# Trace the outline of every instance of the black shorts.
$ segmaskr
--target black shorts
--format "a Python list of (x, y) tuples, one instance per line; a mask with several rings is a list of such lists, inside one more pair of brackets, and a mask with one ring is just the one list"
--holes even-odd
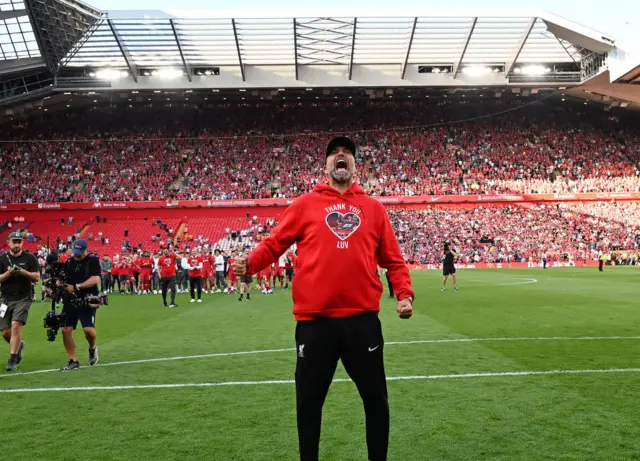
[(293, 276), (294, 272), (294, 270), (292, 269), (286, 269), (286, 275), (290, 277)]
[(124, 282), (129, 282), (130, 280), (130, 275), (119, 275), (119, 279), (121, 283)]
[(240, 279), (242, 283), (249, 284), (253, 283), (253, 277), (251, 276), (241, 276)]
[(87, 307), (78, 308), (69, 303), (64, 303), (62, 313), (66, 315), (65, 323), (64, 327), (71, 327), (75, 330), (79, 320), (83, 328), (95, 328), (96, 309)]
[(445, 276), (452, 275), (456, 273), (456, 270), (454, 266), (447, 266), (443, 267), (443, 275)]

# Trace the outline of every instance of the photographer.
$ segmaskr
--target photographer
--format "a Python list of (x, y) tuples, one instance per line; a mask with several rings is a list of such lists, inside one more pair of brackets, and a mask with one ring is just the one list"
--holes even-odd
[(4, 254), (0, 258), (0, 283), (2, 290), (2, 296), (0, 300), (0, 329), (4, 338), (10, 345), (10, 356), (6, 370), (15, 371), (22, 358), (24, 343), (22, 339), (22, 327), (27, 324), (28, 313), (32, 303), (32, 282), (40, 280), (40, 269), (37, 260), (33, 254), (23, 252), (23, 237), (18, 231), (9, 235), (9, 252)]
[(81, 322), (85, 336), (89, 344), (89, 364), (93, 367), (98, 361), (98, 349), (96, 343), (96, 336), (95, 323), (96, 309), (87, 305), (87, 296), (99, 296), (98, 286), (101, 279), (101, 270), (99, 258), (87, 254), (88, 243), (81, 239), (74, 243), (72, 248), (73, 256), (65, 263), (65, 275), (66, 291), (63, 301), (63, 308), (62, 313), (66, 315), (65, 325), (62, 329), (64, 346), (69, 357), (68, 364), (61, 370), (66, 371), (79, 368), (80, 364), (77, 359), (73, 334), (78, 322)]

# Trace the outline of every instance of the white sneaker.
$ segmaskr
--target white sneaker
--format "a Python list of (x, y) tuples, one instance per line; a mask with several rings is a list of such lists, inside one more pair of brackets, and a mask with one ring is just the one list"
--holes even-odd
[(194, 303), (195, 301), (195, 299), (191, 299), (190, 302), (190, 303)]
[(222, 290), (218, 289), (217, 288), (216, 293), (221, 293), (221, 291)]
[(199, 299), (198, 298), (197, 303), (202, 303), (202, 301), (203, 300)]
[(156, 295), (157, 294), (157, 290), (153, 290), (153, 294)]
[(224, 293), (228, 293), (229, 291), (228, 287), (227, 289), (226, 287), (224, 290)]

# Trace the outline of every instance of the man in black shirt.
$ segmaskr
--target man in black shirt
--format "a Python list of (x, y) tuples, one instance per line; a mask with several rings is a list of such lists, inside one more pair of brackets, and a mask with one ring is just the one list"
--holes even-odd
[(97, 257), (87, 254), (88, 243), (81, 239), (75, 242), (72, 248), (73, 256), (65, 264), (65, 275), (66, 291), (63, 301), (63, 308), (62, 313), (66, 314), (65, 325), (62, 329), (64, 346), (69, 357), (68, 365), (61, 369), (65, 371), (76, 369), (80, 366), (76, 354), (73, 332), (76, 328), (79, 320), (81, 322), (85, 336), (89, 344), (89, 364), (93, 367), (98, 361), (98, 349), (96, 343), (96, 334), (95, 323), (96, 309), (82, 305), (81, 300), (91, 295), (99, 295), (98, 287), (101, 277), (100, 261)]
[(443, 272), (442, 291), (446, 290), (445, 286), (449, 275), (451, 275), (453, 283), (454, 291), (458, 291), (457, 286), (456, 275), (456, 270), (455, 266), (454, 261), (456, 255), (450, 248), (448, 244), (445, 244), (444, 248), (443, 267)]
[(22, 358), (24, 343), (22, 339), (22, 329), (27, 322), (28, 314), (32, 301), (32, 282), (40, 280), (40, 270), (38, 262), (34, 255), (23, 251), (23, 236), (18, 232), (14, 232), (9, 237), (9, 252), (4, 254), (0, 258), (0, 283), (2, 290), (2, 296), (0, 300), (0, 329), (4, 338), (10, 345), (10, 356), (6, 370), (15, 371)]

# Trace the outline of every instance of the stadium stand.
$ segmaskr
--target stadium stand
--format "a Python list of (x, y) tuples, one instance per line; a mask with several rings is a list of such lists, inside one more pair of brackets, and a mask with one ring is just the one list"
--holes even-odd
[(595, 259), (600, 249), (637, 251), (640, 247), (640, 204), (633, 202), (619, 203), (602, 202), (593, 204), (547, 204), (531, 206), (516, 205), (498, 206), (481, 206), (470, 208), (456, 208), (434, 207), (414, 209), (390, 208), (388, 213), (396, 230), (405, 259), (412, 264), (437, 264), (441, 259), (443, 242), (454, 242), (463, 263), (528, 262), (541, 260), (543, 254), (547, 254), (550, 261), (572, 261), (577, 262)]
[[(33, 140), (25, 143), (5, 143), (0, 146), (0, 159), (6, 167), (0, 203), (22, 203), (84, 201), (135, 201), (177, 199), (247, 199), (300, 196), (323, 179), (322, 154), (328, 135), (313, 135), (311, 131), (338, 130), (352, 134), (362, 147), (359, 156), (360, 181), (370, 194), (385, 196), (456, 194), (604, 192), (640, 192), (640, 139), (631, 121), (610, 120), (603, 113), (541, 103), (494, 117), (483, 117), (504, 108), (504, 101), (457, 105), (382, 101), (343, 105), (326, 104), (286, 106), (275, 112), (273, 107), (219, 107), (206, 112), (189, 109), (142, 108), (120, 111), (116, 106), (63, 115), (58, 119), (42, 118), (6, 128), (14, 140)], [(474, 122), (401, 130), (392, 127), (427, 125), (443, 120), (475, 118)], [(69, 127), (84, 126), (70, 141)], [(145, 129), (133, 128), (140, 119), (146, 120)], [(516, 100), (507, 107), (518, 108)], [(370, 131), (357, 130), (365, 125)], [(213, 128), (204, 123), (213, 120)]]
[[(379, 101), (346, 103), (288, 104), (279, 107), (230, 105), (199, 109), (186, 105), (182, 108), (138, 107), (127, 111), (118, 106), (105, 106), (40, 118), (4, 127), (14, 141), (0, 144), (0, 156), (6, 166), (0, 203), (81, 202), (171, 200), (217, 200), (297, 197), (324, 180), (322, 157), (328, 131), (339, 130), (357, 138), (360, 148), (357, 158), (360, 182), (370, 195), (393, 196), (528, 193), (640, 192), (640, 139), (632, 118), (609, 117), (598, 111), (542, 102), (527, 106), (514, 99), (470, 103)], [(457, 240), (463, 262), (532, 261), (546, 253), (552, 261), (594, 259), (600, 248), (636, 250), (640, 233), (639, 204), (603, 202), (532, 205), (495, 205), (466, 207), (388, 208), (408, 263), (436, 264), (440, 259), (442, 241)], [(182, 250), (199, 246), (227, 250), (254, 246), (272, 229), (276, 216), (190, 216), (162, 219), (167, 229), (159, 227), (157, 218), (135, 219), (118, 218), (98, 223), (94, 219), (70, 223), (67, 218), (19, 223), (33, 235), (30, 249), (47, 243), (62, 246), (81, 236), (96, 242), (92, 247), (102, 254), (116, 254), (142, 248), (154, 251), (169, 243)], [(443, 120), (462, 120), (466, 122), (438, 125)], [(69, 133), (69, 127), (78, 127), (77, 133)]]

